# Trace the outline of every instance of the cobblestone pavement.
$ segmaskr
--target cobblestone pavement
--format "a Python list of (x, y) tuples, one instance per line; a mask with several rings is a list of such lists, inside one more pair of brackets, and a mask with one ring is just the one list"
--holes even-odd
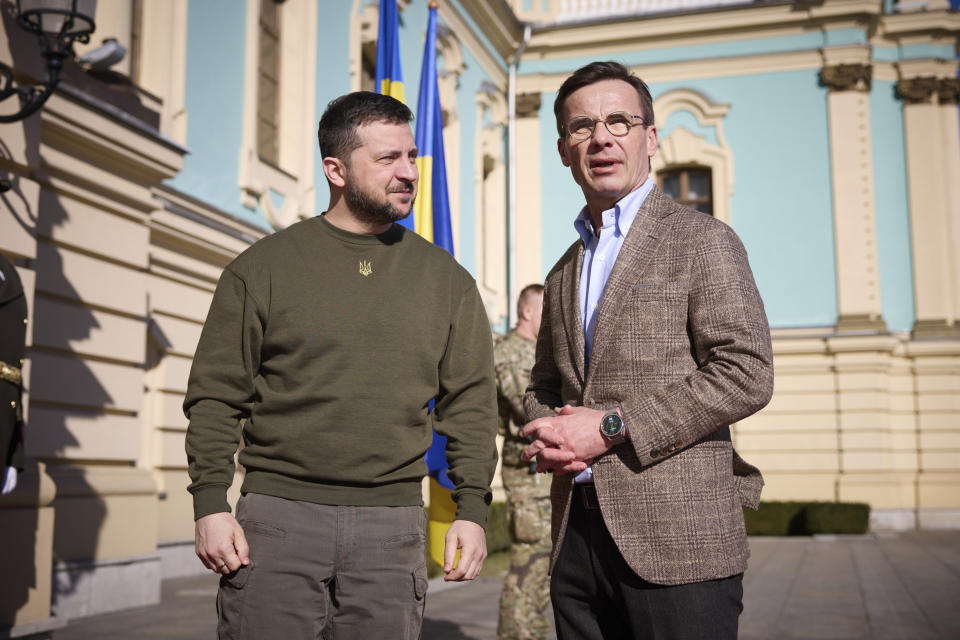
[[(740, 636), (741, 640), (794, 640), (841, 639), (912, 640), (960, 638), (960, 531), (928, 531), (858, 536), (820, 536), (813, 538), (751, 538), (752, 557), (745, 578), (744, 612), (741, 617)], [(215, 575), (168, 580), (164, 584), (162, 604), (76, 620), (54, 634), (54, 640), (195, 640), (215, 638)], [(431, 581), (423, 629), (423, 640), (485, 640), (494, 638), (501, 579), (481, 578), (471, 583), (452, 585)]]

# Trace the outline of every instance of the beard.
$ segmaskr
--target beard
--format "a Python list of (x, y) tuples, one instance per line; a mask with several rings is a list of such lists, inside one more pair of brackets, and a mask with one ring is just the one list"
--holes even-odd
[(344, 195), (345, 201), (348, 207), (358, 220), (368, 224), (381, 225), (397, 222), (407, 217), (413, 209), (413, 198), (406, 212), (402, 211), (386, 198), (379, 200), (372, 194), (365, 191), (360, 187), (348, 181)]

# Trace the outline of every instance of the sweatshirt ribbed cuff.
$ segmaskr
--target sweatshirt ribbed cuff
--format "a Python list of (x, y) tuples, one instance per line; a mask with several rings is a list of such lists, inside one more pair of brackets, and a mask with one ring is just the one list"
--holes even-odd
[(488, 512), (488, 506), (484, 501), (482, 497), (471, 494), (461, 494), (458, 499), (456, 514), (455, 518), (458, 520), (464, 520), (471, 521), (485, 528)]
[(213, 485), (200, 488), (193, 491), (194, 517), (197, 520), (209, 514), (223, 512), (232, 512), (227, 499), (227, 491), (228, 487), (225, 485)]

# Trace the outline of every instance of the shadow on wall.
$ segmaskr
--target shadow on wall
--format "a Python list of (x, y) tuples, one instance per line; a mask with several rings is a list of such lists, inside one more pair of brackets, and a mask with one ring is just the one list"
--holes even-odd
[[(37, 510), (35, 497), (31, 516), (19, 519), (15, 549), (5, 548), (4, 553), (15, 553), (18, 569), (15, 580), (9, 580), (6, 559), (2, 564), (2, 613), (20, 610), (31, 596), (31, 591), (50, 577), (39, 572), (53, 572), (53, 604), (75, 592), (91, 560), (97, 556), (101, 526), (106, 512), (106, 505), (76, 462), (90, 456), (77, 434), (90, 433), (114, 399), (100, 383), (91, 363), (75, 351), (100, 326), (92, 312), (78, 302), (83, 298), (67, 277), (61, 245), (52, 238), (56, 228), (67, 223), (67, 213), (52, 190), (41, 189), (36, 210), (32, 209), (34, 180), (47, 178), (33, 174), (8, 146), (0, 144), (0, 170), (8, 171), (12, 188), (1, 196), (0, 229), (7, 227), (16, 234), (36, 238), (36, 259), (20, 259), (16, 263), (36, 273), (36, 291), (27, 300), (32, 316), (32, 344), (25, 353), (31, 369), (23, 387), (29, 398), (24, 437), (28, 467), (36, 468), (36, 461), (43, 462), (56, 487), (52, 541), (54, 567), (48, 566), (49, 550), (37, 547), (52, 543), (41, 535), (43, 514)], [(13, 67), (27, 82), (44, 78), (43, 64), (36, 38), (17, 27), (8, 10), (2, 11), (4, 33), (10, 45)], [(41, 115), (36, 113), (21, 123), (0, 124), (0, 133), (5, 128), (23, 127), (26, 161), (30, 168), (45, 167), (40, 157)], [(28, 473), (16, 492), (41, 492), (45, 477)], [(5, 516), (0, 530), (9, 526)]]
[[(101, 327), (95, 316), (79, 302), (83, 298), (67, 277), (62, 250), (53, 239), (55, 228), (66, 223), (68, 214), (53, 191), (41, 190), (37, 220), (37, 286), (35, 305), (33, 345), (28, 354), (32, 361), (31, 417), (26, 437), (28, 455), (43, 459), (56, 485), (54, 551), (54, 584), (53, 603), (55, 611), (76, 592), (82, 580), (89, 574), (98, 555), (100, 530), (106, 515), (106, 504), (100, 496), (102, 490), (90, 485), (87, 470), (75, 464), (79, 459), (91, 457), (91, 452), (78, 438), (78, 434), (89, 433), (95, 441), (104, 437), (94, 433), (105, 414), (111, 414), (114, 401), (91, 368), (100, 364), (87, 361), (74, 349)], [(85, 614), (87, 606), (79, 603), (68, 608), (72, 614)]]
[[(22, 621), (44, 620), (49, 614), (50, 602), (31, 602), (31, 595), (36, 591), (49, 593), (50, 574), (49, 553), (44, 557), (35, 553), (36, 545), (51, 542), (40, 534), (39, 511), (36, 504), (48, 497), (42, 489), (42, 477), (37, 468), (36, 461), (28, 460), (23, 474), (19, 474), (17, 488), (11, 493), (0, 497), (0, 515), (3, 519), (3, 524), (0, 528), (0, 564), (4, 578), (0, 582), (0, 630)], [(41, 570), (47, 575), (40, 575)]]

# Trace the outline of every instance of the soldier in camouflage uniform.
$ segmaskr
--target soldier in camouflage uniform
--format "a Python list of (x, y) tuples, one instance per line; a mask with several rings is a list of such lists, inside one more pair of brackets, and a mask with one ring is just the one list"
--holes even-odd
[(518, 435), (525, 421), (522, 404), (535, 358), (536, 337), (539, 330), (542, 307), (543, 289), (542, 285), (529, 285), (521, 291), (518, 301), (517, 327), (496, 342), (494, 354), (498, 386), (499, 430), (504, 439), (501, 455), (503, 485), (506, 491), (511, 535), (511, 562), (501, 595), (497, 638), (501, 640), (544, 639), (550, 631), (550, 624), (543, 612), (549, 605), (549, 580), (547, 576), (551, 546), (550, 531), (550, 478), (536, 474), (531, 464), (523, 461), (521, 455), (527, 444)]

